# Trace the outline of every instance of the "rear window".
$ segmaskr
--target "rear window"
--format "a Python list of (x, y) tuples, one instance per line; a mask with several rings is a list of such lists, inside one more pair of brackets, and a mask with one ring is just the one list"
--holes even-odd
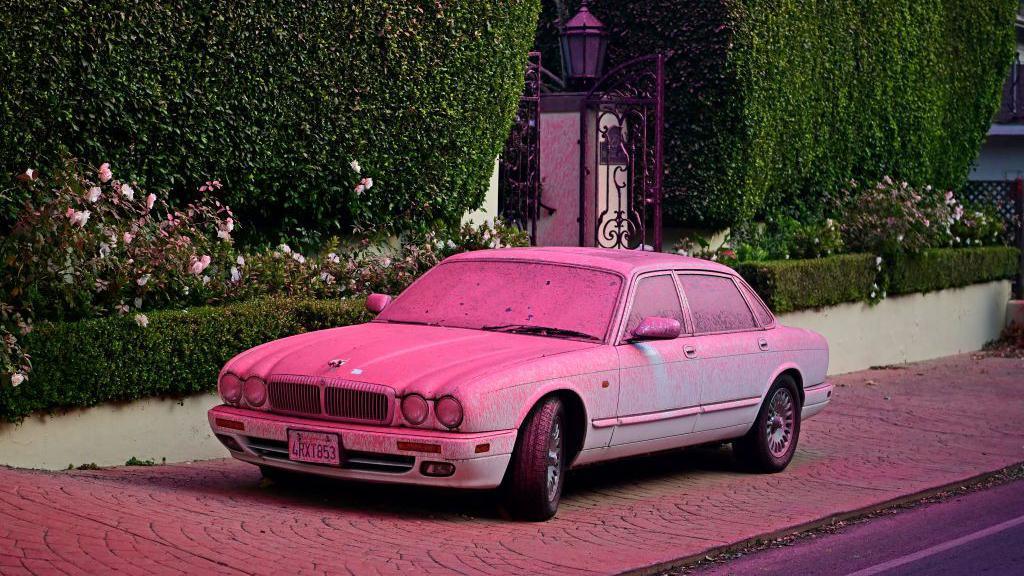
[(684, 274), (679, 276), (690, 311), (694, 326), (695, 333), (707, 333), (754, 329), (758, 327), (746, 302), (733, 281), (729, 277), (691, 274)]

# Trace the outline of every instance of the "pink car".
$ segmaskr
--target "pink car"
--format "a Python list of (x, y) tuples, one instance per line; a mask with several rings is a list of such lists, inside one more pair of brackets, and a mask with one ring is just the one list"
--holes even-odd
[(737, 458), (750, 470), (780, 472), (794, 456), (802, 421), (823, 410), (833, 390), (826, 378), (829, 351), (824, 337), (812, 332), (778, 325), (769, 309), (733, 270), (713, 262), (662, 253), (581, 248), (528, 248), (472, 252), (449, 257), (395, 298), (374, 293), (366, 304), (377, 316), (373, 322), (294, 336), (261, 345), (234, 357), (219, 374), (219, 391), (224, 403), (209, 411), (209, 425), (234, 458), (258, 465), (269, 478), (299, 472), (360, 480), (484, 489), (501, 487), (509, 512), (523, 519), (543, 520), (555, 514), (568, 467), (697, 444), (732, 441)]

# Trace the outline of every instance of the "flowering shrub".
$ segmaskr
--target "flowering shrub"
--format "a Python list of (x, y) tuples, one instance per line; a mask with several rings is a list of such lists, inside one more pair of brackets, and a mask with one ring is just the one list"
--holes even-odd
[(87, 168), (74, 160), (67, 160), (64, 168), (49, 181), (32, 180), (30, 197), (0, 249), (4, 259), (4, 274), (0, 286), (17, 309), (46, 320), (70, 320), (114, 314), (125, 314), (143, 309), (200, 303), (212, 296), (211, 277), (233, 253), (230, 235), (235, 223), (229, 208), (212, 199), (191, 204), (179, 210), (171, 209), (154, 194), (146, 194), (115, 178), (108, 163), (96, 169)]
[[(171, 208), (154, 194), (137, 190), (134, 183), (119, 181), (107, 163), (95, 168), (67, 159), (63, 169), (45, 181), (29, 170), (21, 177), (28, 199), (8, 236), (0, 244), (0, 261), (3, 265), (0, 292), (7, 301), (0, 303), (0, 376), (9, 376), (11, 384), (21, 384), (30, 370), (29, 358), (18, 339), (30, 331), (32, 320), (67, 321), (116, 315), (130, 316), (139, 328), (149, 327), (149, 310), (224, 303), (260, 297), (283, 295), (305, 298), (334, 298), (378, 292), (398, 293), (425, 271), (453, 252), (528, 244), (526, 234), (499, 221), (463, 226), (458, 232), (401, 238), (383, 246), (365, 241), (345, 244), (335, 239), (320, 253), (306, 256), (286, 245), (245, 255), (236, 249), (231, 235), (237, 226), (230, 208), (215, 199), (223, 185), (215, 179), (200, 186), (204, 199), (180, 209)], [(364, 177), (359, 185), (369, 188), (374, 184)]]
[[(737, 226), (718, 249), (712, 249), (708, 240), (699, 237), (695, 240), (683, 239), (675, 245), (676, 252), (721, 262), (731, 266), (741, 262), (775, 260), (819, 258), (841, 253), (844, 247), (839, 227), (832, 219), (802, 223), (792, 217), (780, 216), (765, 224), (749, 224)], [(697, 250), (687, 249), (693, 244), (698, 246)]]

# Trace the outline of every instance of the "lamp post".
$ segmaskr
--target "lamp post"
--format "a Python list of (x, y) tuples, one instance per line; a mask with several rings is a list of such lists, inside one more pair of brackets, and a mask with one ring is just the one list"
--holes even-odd
[(578, 88), (587, 88), (603, 74), (608, 37), (605, 25), (589, 11), (589, 0), (583, 0), (579, 10), (561, 29), (560, 36), (563, 76), (567, 83)]

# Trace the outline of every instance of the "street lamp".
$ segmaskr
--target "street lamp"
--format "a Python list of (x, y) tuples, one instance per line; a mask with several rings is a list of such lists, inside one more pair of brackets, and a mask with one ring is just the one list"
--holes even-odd
[(583, 0), (579, 10), (561, 29), (560, 42), (564, 78), (569, 82), (574, 83), (582, 87), (588, 86), (602, 75), (607, 45), (607, 33), (605, 25), (589, 11), (589, 0)]

